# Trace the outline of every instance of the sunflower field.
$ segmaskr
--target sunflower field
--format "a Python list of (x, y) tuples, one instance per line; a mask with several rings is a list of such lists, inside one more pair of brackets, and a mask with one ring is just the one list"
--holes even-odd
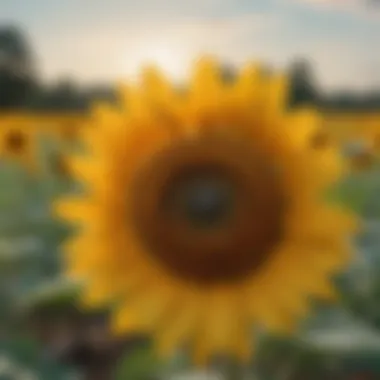
[(342, 114), (305, 107), (287, 107), (288, 78), (280, 73), (265, 76), (256, 65), (247, 65), (231, 80), (224, 79), (217, 63), (207, 58), (197, 61), (185, 88), (177, 89), (155, 69), (145, 69), (138, 84), (120, 86), (117, 104), (95, 103), (88, 114), (11, 112), (0, 114), (0, 379), (29, 380), (165, 380), (169, 379), (262, 380), (380, 379), (380, 113)]

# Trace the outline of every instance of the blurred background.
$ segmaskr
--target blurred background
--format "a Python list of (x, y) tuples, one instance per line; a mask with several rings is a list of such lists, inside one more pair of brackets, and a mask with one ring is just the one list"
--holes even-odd
[(138, 2), (117, 0), (65, 0), (0, 0), (0, 364), (0, 380), (57, 380), (71, 379), (108, 380), (189, 379), (358, 380), (380, 379), (380, 214), (380, 172), (375, 152), (370, 165), (362, 160), (352, 160), (356, 169), (341, 187), (340, 193), (362, 216), (366, 229), (355, 241), (357, 259), (348, 270), (336, 279), (341, 298), (335, 307), (318, 304), (309, 320), (303, 321), (292, 340), (263, 335), (255, 358), (248, 368), (210, 369), (210, 373), (195, 373), (185, 357), (180, 356), (170, 363), (161, 363), (154, 357), (148, 337), (116, 338), (109, 333), (106, 309), (86, 314), (75, 305), (79, 287), (61, 275), (60, 246), (70, 231), (52, 217), (49, 206), (53, 199), (77, 188), (65, 163), (65, 155), (77, 147), (77, 133), (92, 104), (102, 101), (117, 102), (117, 85), (119, 80), (135, 80), (141, 65), (152, 63), (159, 66), (173, 81), (180, 82), (185, 78), (190, 65), (200, 53), (212, 54), (221, 60), (226, 77), (233, 76), (237, 66), (249, 60), (262, 62), (265, 71), (286, 70), (290, 79), (289, 107), (312, 106), (322, 111), (326, 130), (341, 142), (343, 151), (351, 158), (363, 158), (363, 148), (380, 137), (380, 2), (373, 0), (193, 0), (189, 2), (166, 0), (142, 0)]

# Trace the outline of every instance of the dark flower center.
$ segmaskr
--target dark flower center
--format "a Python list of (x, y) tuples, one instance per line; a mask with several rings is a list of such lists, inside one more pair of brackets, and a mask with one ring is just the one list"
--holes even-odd
[(261, 152), (253, 152), (252, 147), (235, 142), (205, 139), (189, 143), (185, 142), (162, 151), (139, 171), (132, 192), (131, 203), (132, 221), (136, 231), (149, 253), (176, 275), (199, 284), (211, 284), (242, 280), (261, 267), (268, 259), (283, 237), (284, 219), (287, 207), (280, 172), (273, 169), (273, 162)]
[(21, 132), (13, 131), (7, 135), (6, 140), (6, 145), (9, 150), (13, 152), (19, 152), (23, 150), (26, 144), (26, 140), (24, 135)]
[(221, 224), (226, 222), (232, 211), (234, 201), (233, 186), (229, 183), (227, 179), (219, 178), (211, 173), (199, 172), (196, 171), (182, 178), (176, 179), (172, 189), (168, 192), (166, 205), (173, 213), (177, 213), (193, 228), (202, 228), (207, 229), (220, 227)]

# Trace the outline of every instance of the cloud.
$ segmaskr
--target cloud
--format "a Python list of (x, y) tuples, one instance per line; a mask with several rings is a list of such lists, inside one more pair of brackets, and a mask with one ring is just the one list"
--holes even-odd
[(286, 0), (286, 1), (301, 5), (312, 7), (319, 10), (324, 11), (329, 11), (340, 12), (366, 18), (366, 19), (378, 21), (380, 18), (380, 2), (377, 0)]
[(165, 15), (150, 18), (147, 14), (143, 20), (132, 19), (123, 25), (113, 23), (108, 25), (104, 24), (101, 29), (86, 27), (76, 30), (69, 30), (52, 38), (48, 35), (44, 36), (42, 53), (44, 65), (43, 72), (53, 79), (59, 74), (66, 74), (78, 78), (80, 82), (104, 81), (133, 78), (142, 64), (152, 61), (174, 78), (182, 79), (186, 74), (192, 61), (200, 54), (207, 53), (214, 55), (232, 64), (240, 64), (249, 60), (259, 60), (281, 68), (285, 66), (296, 57), (305, 57), (311, 60), (317, 77), (325, 89), (342, 88), (346, 85), (355, 88), (363, 88), (371, 84), (371, 77), (363, 78), (363, 68), (374, 66), (374, 62), (380, 62), (380, 50), (346, 39), (344, 40), (330, 36), (322, 39), (284, 38), (291, 21), (268, 13), (253, 12), (234, 16), (197, 17), (182, 14), (169, 18)]
[(255, 44), (255, 40), (262, 44), (263, 35), (271, 33), (279, 27), (281, 21), (272, 15), (258, 12), (251, 13), (232, 16), (195, 17), (183, 14), (179, 14), (175, 17), (168, 18), (167, 14), (148, 16), (143, 19), (133, 19), (123, 24), (111, 23), (98, 30), (92, 26), (79, 29), (73, 28), (61, 34), (55, 34), (54, 40), (48, 35), (42, 36), (43, 52), (45, 63), (45, 70), (49, 77), (54, 77), (57, 72), (72, 74), (76, 71), (86, 81), (111, 75), (116, 78), (125, 75), (131, 75), (142, 64), (151, 60), (167, 68), (170, 73), (177, 77), (183, 76), (192, 60), (202, 53), (206, 53), (222, 57), (234, 57), (239, 50), (238, 46), (243, 46)]
[[(7, 0), (5, 12), (0, 13), (8, 18), (21, 18), (31, 32), (32, 42), (37, 52), (42, 75), (48, 79), (54, 79), (58, 76), (72, 76), (80, 82), (109, 81), (133, 76), (141, 64), (153, 61), (174, 77), (183, 78), (188, 71), (190, 63), (202, 53), (209, 53), (233, 64), (240, 64), (252, 59), (267, 62), (278, 67), (286, 66), (292, 58), (301, 56), (312, 60), (317, 76), (325, 87), (341, 87), (346, 83), (359, 87), (370, 82), (362, 77), (364, 67), (374, 67), (376, 62), (380, 62), (380, 49), (374, 49), (374, 44), (366, 36), (373, 32), (365, 27), (363, 22), (355, 23), (340, 22), (337, 28), (319, 29), (317, 16), (312, 26), (300, 17), (297, 8), (302, 6), (308, 9), (343, 13), (351, 15), (365, 15), (365, 5), (357, 0), (272, 0), (276, 8), (257, 7), (268, 11), (248, 11), (232, 4), (232, 0), (194, 0), (190, 2), (182, 2), (171, 0), (110, 0), (109, 2), (90, 0), (60, 2), (56, 0), (35, 0), (33, 7), (35, 14), (32, 18), (32, 8), (26, 11), (21, 5), (21, 0)], [(44, 12), (37, 12), (38, 4), (44, 4)]]
[(359, 45), (336, 39), (325, 39), (305, 45), (303, 49), (298, 51), (303, 57), (309, 57), (312, 63), (315, 74), (322, 88), (328, 91), (333, 90), (342, 90), (347, 89), (364, 90), (376, 86), (376, 79), (379, 86), (380, 84), (379, 77), (375, 78), (374, 71), (375, 66), (379, 67), (380, 59), (380, 51), (376, 49), (370, 49), (365, 44)]

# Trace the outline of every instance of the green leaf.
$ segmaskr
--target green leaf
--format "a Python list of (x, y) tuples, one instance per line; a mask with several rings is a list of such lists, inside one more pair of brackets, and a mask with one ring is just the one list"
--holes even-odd
[(366, 177), (361, 178), (353, 177), (353, 176), (336, 185), (328, 190), (325, 195), (327, 201), (340, 204), (345, 206), (355, 212), (359, 213), (363, 212), (365, 206), (371, 193), (371, 189), (372, 187), (370, 182)]
[(67, 307), (68, 305), (72, 305), (76, 302), (80, 288), (80, 284), (63, 279), (58, 278), (55, 281), (40, 285), (34, 290), (24, 295), (23, 299), (20, 302), (20, 309), (27, 313), (32, 313), (38, 310), (57, 312), (63, 308)]
[(138, 349), (133, 353), (128, 352), (125, 356), (121, 361), (116, 371), (115, 380), (147, 380), (152, 379), (154, 375), (156, 375), (162, 370), (163, 364), (157, 357), (154, 352), (154, 351), (150, 345)]
[[(42, 347), (36, 342), (26, 337), (21, 335), (17, 336), (14, 336), (12, 340), (7, 340), (0, 343), (0, 355), (10, 364), (12, 376), (8, 379), (22, 379), (21, 373), (34, 375), (33, 379), (46, 380), (62, 380), (77, 379), (78, 377), (69, 376), (76, 373), (72, 371), (72, 370), (61, 365), (54, 360), (47, 358), (42, 355)], [(0, 375), (0, 378), (5, 380), (5, 378)]]

